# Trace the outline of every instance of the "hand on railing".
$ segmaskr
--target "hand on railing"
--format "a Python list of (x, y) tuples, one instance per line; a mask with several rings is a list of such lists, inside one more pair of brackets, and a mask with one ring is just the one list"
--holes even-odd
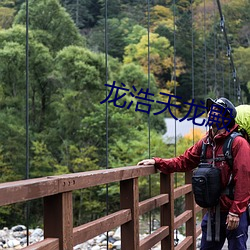
[(144, 160), (143, 160), (137, 163), (137, 165), (155, 165), (155, 160), (153, 159), (146, 159)]

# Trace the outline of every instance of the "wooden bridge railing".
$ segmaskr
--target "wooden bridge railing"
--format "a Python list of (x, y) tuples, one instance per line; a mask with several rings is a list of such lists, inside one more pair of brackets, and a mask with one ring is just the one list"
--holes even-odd
[[(41, 198), (44, 200), (44, 240), (26, 247), (22, 249), (29, 250), (72, 250), (75, 245), (82, 243), (100, 234), (121, 226), (121, 250), (148, 250), (161, 240), (161, 249), (166, 250), (175, 249), (179, 250), (184, 249), (196, 249), (196, 238), (201, 232), (201, 228), (196, 226), (196, 213), (201, 210), (194, 202), (190, 181), (191, 179), (191, 173), (186, 173), (186, 184), (181, 187), (174, 189), (173, 174), (168, 175), (160, 174), (160, 194), (143, 201), (139, 203), (139, 194), (138, 177), (151, 175), (156, 173), (154, 166), (132, 166), (105, 170), (101, 170), (85, 172), (25, 180), (0, 184), (0, 206)], [(72, 191), (110, 183), (120, 181), (120, 210), (96, 220), (73, 228), (73, 214)], [(156, 208), (160, 206), (160, 228), (145, 238), (139, 241), (139, 216)], [(186, 223), (186, 237), (178, 246), (174, 247), (174, 230)], [(174, 200), (185, 194), (185, 212), (174, 218)]]

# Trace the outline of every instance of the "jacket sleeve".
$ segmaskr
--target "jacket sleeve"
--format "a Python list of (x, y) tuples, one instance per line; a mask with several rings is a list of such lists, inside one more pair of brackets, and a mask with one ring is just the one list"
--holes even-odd
[(202, 139), (188, 149), (183, 154), (178, 157), (167, 159), (165, 159), (154, 157), (155, 163), (156, 168), (160, 170), (162, 172), (166, 174), (172, 173), (175, 172), (184, 172), (188, 171), (197, 167), (200, 161), (201, 150), (202, 146)]
[(230, 209), (230, 212), (232, 212), (240, 215), (241, 214), (245, 211), (250, 200), (250, 146), (248, 142), (243, 138), (239, 136), (238, 135), (233, 142), (232, 149), (232, 153), (234, 161), (233, 164), (233, 176), (235, 185), (234, 190), (234, 200)]

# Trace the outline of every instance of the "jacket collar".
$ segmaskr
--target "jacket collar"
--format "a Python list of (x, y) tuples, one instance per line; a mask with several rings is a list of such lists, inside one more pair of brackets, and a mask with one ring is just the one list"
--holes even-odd
[(228, 131), (226, 130), (222, 133), (220, 133), (214, 136), (215, 137), (210, 136), (212, 135), (212, 129), (211, 127), (207, 133), (207, 141), (211, 141), (210, 142), (214, 141), (218, 141), (223, 140), (229, 135), (235, 131), (238, 131), (238, 126), (239, 128), (238, 124), (236, 124)]

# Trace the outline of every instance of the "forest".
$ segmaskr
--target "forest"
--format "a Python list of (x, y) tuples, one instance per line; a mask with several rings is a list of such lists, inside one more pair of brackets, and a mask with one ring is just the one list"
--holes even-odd
[[(216, 0), (151, 0), (146, 1), (138, 0), (2, 0), (0, 5), (0, 183), (18, 180), (101, 169), (136, 165), (138, 161), (155, 156), (167, 158), (180, 154), (202, 136), (199, 131), (177, 139), (177, 146), (162, 140), (162, 136), (166, 131), (164, 118), (171, 118), (170, 110), (163, 110), (162, 103), (171, 103), (174, 115), (178, 118), (184, 117), (188, 112), (189, 108), (187, 104), (193, 101), (197, 104), (204, 101), (207, 97), (217, 97), (224, 96), (232, 100), (235, 105), (250, 102), (250, 46), (250, 2), (246, 0), (221, 0), (228, 39), (231, 47), (229, 52), (221, 27), (221, 21)], [(96, 218), (107, 212), (107, 187), (103, 186), (74, 192), (74, 212), (75, 226)], [(16, 205), (0, 207), (0, 227), (16, 225), (25, 220), (25, 203)], [(149, 193), (149, 180), (145, 178), (140, 179), (140, 199), (145, 199), (150, 193), (158, 193), (159, 183), (157, 175), (150, 181), (151, 185)], [(30, 224), (42, 226), (42, 200), (30, 202)], [(108, 211), (115, 211), (119, 206), (119, 185), (115, 183), (108, 187)], [(145, 96), (146, 102), (138, 106), (135, 91)], [(228, 59), (228, 52), (232, 53), (237, 76), (233, 74), (232, 65)], [(180, 185), (183, 179), (176, 177), (176, 185)]]

